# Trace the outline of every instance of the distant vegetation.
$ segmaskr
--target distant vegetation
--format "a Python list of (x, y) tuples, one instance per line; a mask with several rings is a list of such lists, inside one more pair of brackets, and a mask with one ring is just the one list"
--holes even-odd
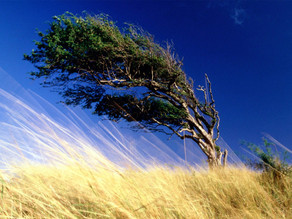
[(289, 157), (288, 151), (284, 149), (280, 150), (281, 149), (277, 150), (276, 146), (273, 142), (269, 142), (267, 139), (263, 138), (263, 145), (257, 145), (253, 143), (247, 142), (243, 142), (242, 144), (247, 146), (253, 154), (254, 156), (250, 158), (246, 158), (246, 162), (247, 166), (257, 170), (261, 170), (265, 173), (263, 174), (268, 174), (272, 176), (273, 179), (277, 181), (285, 176), (287, 176), (292, 177), (292, 166), (286, 161)]

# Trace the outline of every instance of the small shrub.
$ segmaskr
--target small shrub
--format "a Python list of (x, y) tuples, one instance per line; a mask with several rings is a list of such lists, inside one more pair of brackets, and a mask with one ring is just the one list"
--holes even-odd
[[(247, 146), (250, 151), (251, 151), (255, 158), (253, 159), (249, 158), (245, 158), (247, 166), (257, 170), (262, 170), (264, 174), (269, 175), (270, 175), (276, 180), (280, 179), (284, 176), (288, 176), (291, 177), (292, 175), (292, 171), (291, 166), (292, 165), (287, 162), (289, 156), (288, 155), (288, 151), (285, 150), (282, 154), (277, 150), (276, 146), (273, 142), (269, 142), (267, 139), (263, 138), (263, 145), (257, 145), (253, 143), (247, 142), (243, 142), (242, 144)], [(274, 151), (272, 147), (272, 146), (274, 146)]]

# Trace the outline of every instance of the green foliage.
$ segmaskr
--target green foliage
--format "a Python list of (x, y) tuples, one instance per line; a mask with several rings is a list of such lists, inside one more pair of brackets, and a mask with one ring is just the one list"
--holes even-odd
[(216, 152), (219, 153), (221, 152), (221, 147), (217, 145), (215, 147)]
[(257, 158), (258, 159), (246, 159), (246, 164), (249, 166), (258, 170), (262, 170), (266, 173), (272, 174), (271, 175), (275, 178), (281, 178), (282, 175), (291, 175), (292, 171), (291, 167), (292, 166), (287, 163), (288, 156), (288, 152), (286, 151), (285, 150), (283, 154), (280, 154), (277, 150), (273, 150), (272, 146), (276, 147), (274, 143), (270, 142), (266, 139), (263, 139), (263, 145), (260, 146), (253, 143), (247, 142), (243, 142), (243, 144), (247, 146), (250, 150)]
[[(153, 119), (174, 127), (185, 125), (183, 120), (187, 115), (185, 110), (174, 105), (164, 98), (152, 97), (150, 93), (158, 95), (171, 91), (180, 98), (187, 98), (187, 93), (185, 88), (187, 81), (179, 63), (169, 49), (165, 49), (153, 41), (153, 36), (132, 25), (128, 25), (121, 31), (111, 19), (107, 16), (102, 14), (94, 17), (88, 15), (84, 18), (76, 16), (68, 12), (60, 16), (54, 16), (49, 29), (44, 33), (39, 31), (40, 41), (35, 42), (37, 49), (32, 51), (29, 55), (25, 54), (24, 59), (34, 64), (37, 70), (30, 73), (33, 79), (43, 78), (42, 86), (54, 86), (65, 99), (65, 103), (69, 105), (80, 105), (88, 109), (93, 108), (94, 113), (100, 115), (108, 115), (109, 119), (118, 120), (123, 118), (129, 121), (134, 120), (150, 125), (154, 125)], [(134, 95), (120, 91), (138, 87), (142, 87), (146, 88), (144, 93)], [(180, 89), (172, 87), (174, 82)]]
[(101, 115), (108, 115), (111, 120), (117, 120), (121, 118), (125, 118), (126, 120), (131, 121), (136, 120), (148, 125), (151, 125), (151, 119), (153, 118), (165, 123), (174, 125), (178, 126), (182, 124), (184, 119), (187, 115), (184, 111), (177, 108), (168, 102), (157, 98), (152, 98), (140, 99), (132, 95), (128, 94), (120, 95), (122, 94), (117, 94), (113, 95), (106, 95), (100, 103), (96, 105), (94, 113)]
[(153, 41), (153, 37), (149, 34), (145, 33), (134, 27), (130, 26), (121, 32), (118, 27), (104, 15), (99, 15), (94, 17), (88, 16), (86, 18), (78, 17), (70, 13), (66, 13), (62, 15), (53, 17), (54, 21), (50, 23), (50, 29), (45, 33), (39, 32), (41, 40), (35, 42), (37, 49), (32, 51), (30, 55), (25, 54), (24, 59), (33, 63), (39, 72), (31, 72), (32, 78), (39, 78), (45, 76), (53, 76), (57, 71), (59, 74), (56, 80), (46, 81), (46, 84), (55, 85), (69, 81), (89, 81), (93, 80), (93, 76), (85, 73), (90, 72), (101, 75), (106, 71), (116, 78), (123, 79), (128, 79), (124, 70), (129, 67), (129, 74), (134, 85), (137, 81), (154, 78), (161, 82), (168, 82), (172, 76), (179, 76), (181, 70), (179, 66), (172, 65), (171, 72), (168, 68), (168, 61), (164, 49)]

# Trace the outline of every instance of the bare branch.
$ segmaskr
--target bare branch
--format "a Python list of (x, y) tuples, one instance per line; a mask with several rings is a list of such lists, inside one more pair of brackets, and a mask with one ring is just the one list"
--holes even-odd
[(205, 76), (205, 77), (207, 81), (209, 90), (209, 94), (211, 98), (211, 102), (210, 105), (213, 105), (215, 102), (213, 96), (212, 90), (211, 87), (211, 83), (206, 73)]
[[(179, 137), (182, 139), (189, 138), (193, 139), (193, 136), (191, 135), (182, 135), (176, 130), (168, 124), (166, 123), (161, 122), (154, 118), (152, 118), (153, 121), (158, 124), (164, 126), (168, 128)], [(195, 138), (194, 140), (196, 141)]]

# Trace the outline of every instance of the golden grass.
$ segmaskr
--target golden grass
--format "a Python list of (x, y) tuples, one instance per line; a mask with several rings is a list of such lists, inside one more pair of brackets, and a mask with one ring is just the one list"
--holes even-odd
[[(68, 118), (53, 106), (39, 96), (21, 89), (21, 92), (42, 102), (35, 105), (35, 101), (29, 103), (22, 98), (18, 98), (0, 88), (0, 108), (2, 115), (0, 133), (1, 165), (5, 164), (8, 170), (0, 170), (0, 219), (5, 218), (154, 218), (196, 218), (201, 219), (212, 218), (249, 218), (253, 219), (268, 218), (278, 219), (283, 218), (292, 219), (291, 207), (292, 201), (291, 177), (284, 177), (276, 182), (268, 176), (242, 168), (229, 168), (210, 171), (153, 165), (146, 168), (141, 168), (149, 163), (130, 143), (121, 131), (111, 124), (107, 125), (99, 124), (98, 128), (92, 128), (88, 119), (84, 121), (75, 113), (69, 109), (71, 113)], [(146, 139), (144, 147), (157, 147), (162, 150), (148, 150), (152, 153), (163, 152), (163, 148), (150, 140)], [(115, 164), (102, 155), (102, 151), (111, 155), (119, 161)], [(54, 112), (60, 123), (50, 116), (43, 109)], [(133, 168), (122, 168), (116, 164), (120, 163)], [(29, 157), (45, 164), (32, 163)], [(14, 156), (18, 164), (12, 164)], [(14, 87), (20, 86), (13, 83)], [(143, 145), (138, 144), (139, 148)]]
[[(287, 178), (283, 179), (282, 186), (271, 184), (268, 178), (258, 173), (245, 169), (234, 168), (220, 169), (212, 172), (189, 170), (181, 168), (153, 167), (147, 170), (135, 169), (118, 170), (99, 168), (95, 168), (72, 162), (64, 165), (32, 165), (28, 164), (16, 167), (12, 170), (17, 176), (7, 181), (3, 181), (2, 186), (1, 205), (0, 209), (1, 218), (201, 218), (258, 218), (292, 218), (291, 209), (291, 179)], [(7, 177), (3, 172), (2, 177)]]
[[(0, 109), (7, 120), (1, 121), (0, 138), (1, 159), (0, 164), (4, 164), (8, 171), (0, 170), (0, 219), (5, 218), (154, 218), (196, 218), (200, 219), (209, 218), (249, 218), (253, 219), (268, 218), (278, 219), (283, 218), (292, 219), (292, 209), (291, 178), (285, 177), (275, 182), (268, 176), (242, 168), (229, 168), (210, 171), (152, 165), (147, 168), (140, 168), (148, 165), (150, 161), (143, 157), (138, 150), (131, 146), (122, 132), (112, 125), (99, 125), (99, 128), (93, 128), (72, 111), (68, 119), (63, 113), (57, 112), (60, 124), (42, 111), (36, 111), (33, 104), (28, 105), (20, 99), (0, 89)], [(162, 155), (163, 149), (161, 145), (155, 145), (150, 141), (144, 141), (144, 147), (157, 147), (162, 150), (150, 150), (152, 154), (158, 152)], [(101, 153), (112, 155), (116, 163), (112, 162)], [(54, 110), (56, 109), (41, 99), (42, 103), (49, 106)], [(121, 165), (133, 168), (122, 168)], [(139, 149), (143, 146), (138, 143)], [(13, 163), (12, 157), (17, 163)]]

